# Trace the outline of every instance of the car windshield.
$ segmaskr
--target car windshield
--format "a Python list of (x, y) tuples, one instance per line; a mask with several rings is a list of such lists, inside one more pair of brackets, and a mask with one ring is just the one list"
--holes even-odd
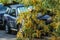
[(4, 6), (2, 5), (4, 4), (0, 3), (0, 7)]
[(8, 8), (5, 7), (0, 7), (0, 11), (4, 11)]

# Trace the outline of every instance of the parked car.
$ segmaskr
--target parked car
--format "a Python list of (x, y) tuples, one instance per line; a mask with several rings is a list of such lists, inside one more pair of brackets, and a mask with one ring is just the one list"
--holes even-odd
[(44, 14), (46, 15), (43, 15), (40, 13), (37, 18), (40, 20), (44, 20), (46, 24), (48, 24), (52, 23), (52, 19), (50, 15)]
[(16, 20), (18, 17), (18, 15), (19, 13), (29, 11), (27, 9), (29, 8), (22, 6), (24, 5), (17, 4), (19, 5), (10, 5), (10, 7), (7, 14), (4, 14), (5, 22), (5, 29), (6, 33), (11, 33), (12, 31), (16, 31), (17, 32), (19, 28), (19, 27), (16, 26), (18, 25)]

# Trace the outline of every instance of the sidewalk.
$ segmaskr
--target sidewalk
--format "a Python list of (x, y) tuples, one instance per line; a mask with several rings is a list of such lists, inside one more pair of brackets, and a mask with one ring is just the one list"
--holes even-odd
[(5, 33), (5, 31), (0, 30), (0, 40), (16, 40), (16, 35), (8, 34)]

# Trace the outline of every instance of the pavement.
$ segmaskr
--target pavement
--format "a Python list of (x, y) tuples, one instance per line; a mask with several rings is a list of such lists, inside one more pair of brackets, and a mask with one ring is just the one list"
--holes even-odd
[(6, 32), (2, 30), (0, 30), (0, 40), (16, 40), (16, 35), (8, 34), (4, 33)]

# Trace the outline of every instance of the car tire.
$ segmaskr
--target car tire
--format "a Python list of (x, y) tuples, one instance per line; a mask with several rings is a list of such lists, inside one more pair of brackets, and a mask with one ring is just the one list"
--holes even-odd
[(18, 24), (17, 26), (18, 32), (20, 29), (21, 27), (22, 29), (22, 24)]
[(9, 34), (11, 33), (11, 29), (10, 28), (6, 23), (5, 28), (5, 32)]

